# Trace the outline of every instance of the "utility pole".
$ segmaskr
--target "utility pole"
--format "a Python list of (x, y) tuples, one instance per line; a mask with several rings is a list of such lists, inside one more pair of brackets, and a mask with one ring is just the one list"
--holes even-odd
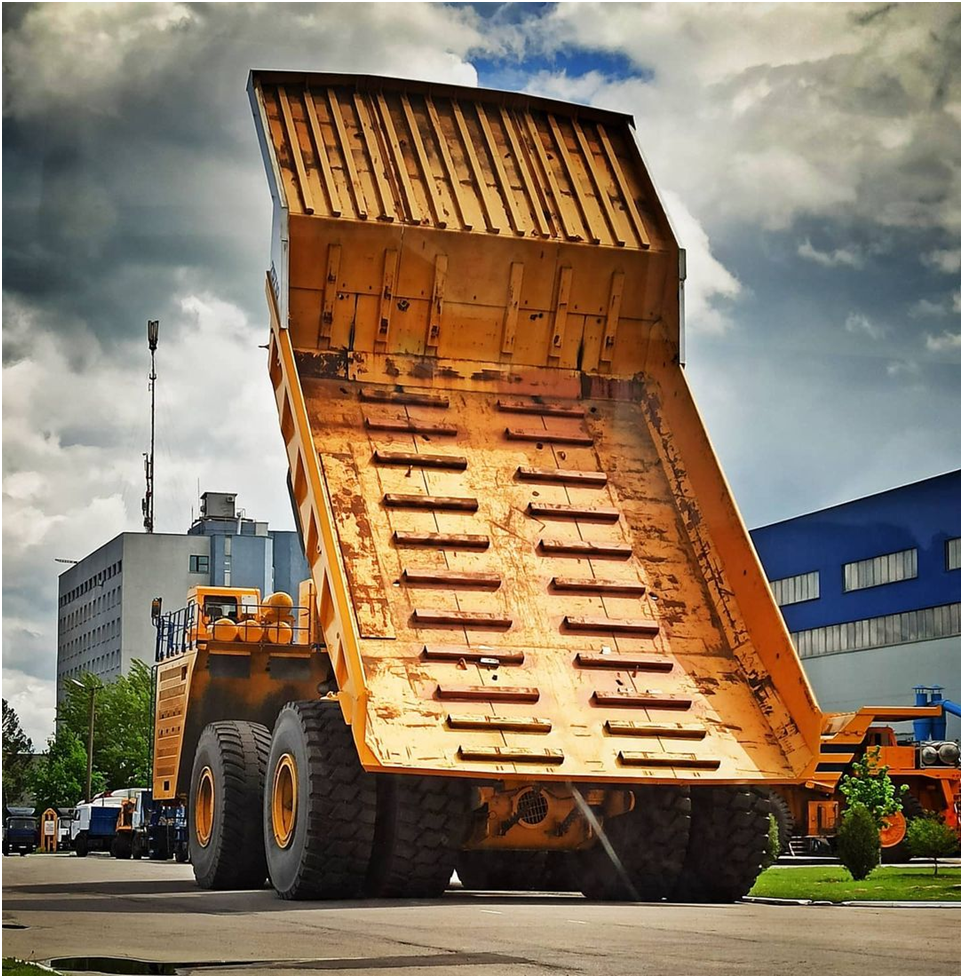
[(91, 685), (90, 690), (88, 729), (87, 760), (86, 782), (85, 801), (90, 802), (92, 794), (93, 741), (94, 737), (95, 703), (96, 688)]
[(95, 715), (95, 697), (97, 688), (94, 684), (86, 685), (75, 679), (71, 678), (67, 681), (82, 689), (86, 690), (89, 694), (87, 761), (85, 801), (91, 801), (92, 786), (93, 750)]
[(147, 533), (153, 533), (154, 527), (154, 469), (155, 447), (155, 389), (156, 385), (155, 352), (157, 348), (159, 332), (159, 321), (154, 320), (147, 323), (148, 344), (151, 356), (151, 371), (149, 376), (151, 399), (150, 449), (145, 457), (146, 492), (142, 505), (142, 509), (144, 517), (144, 526)]

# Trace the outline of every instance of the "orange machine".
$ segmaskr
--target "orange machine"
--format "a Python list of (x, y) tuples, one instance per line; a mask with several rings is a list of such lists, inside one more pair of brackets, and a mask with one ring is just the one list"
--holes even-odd
[(878, 765), (889, 768), (889, 777), (897, 786), (906, 785), (908, 790), (902, 797), (902, 811), (888, 818), (880, 834), (884, 861), (902, 861), (911, 857), (905, 840), (908, 819), (932, 812), (959, 832), (961, 778), (959, 746), (952, 742), (899, 744), (893, 728), (887, 724), (940, 716), (943, 708), (936, 706), (911, 706), (907, 707), (866, 707), (856, 712), (826, 715), (822, 743), (822, 758), (817, 769), (817, 777), (805, 783), (777, 788), (776, 812), (782, 837), (832, 838), (837, 832), (845, 800), (838, 790), (839, 781), (853, 762), (871, 749)]
[(157, 792), (189, 792), (190, 847), (197, 879), (205, 886), (257, 885), (267, 874), (282, 897), (427, 896), (443, 891), (455, 865), (467, 885), (497, 885), (521, 866), (532, 887), (566, 874), (589, 896), (732, 900), (750, 889), (766, 854), (771, 786), (817, 780), (823, 720), (690, 394), (682, 369), (684, 258), (624, 115), (521, 95), (351, 75), (254, 72), (248, 89), (274, 205), (268, 364), (290, 468), (290, 488), (311, 577), (303, 678), (289, 688), (277, 683), (276, 664), (292, 656), (292, 646), (229, 642), (200, 631), (160, 671)]

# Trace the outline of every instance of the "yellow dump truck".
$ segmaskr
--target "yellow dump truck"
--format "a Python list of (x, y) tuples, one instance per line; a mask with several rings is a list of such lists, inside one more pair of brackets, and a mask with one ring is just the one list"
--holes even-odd
[(823, 721), (689, 391), (682, 368), (684, 257), (624, 115), (517, 94), (353, 75), (254, 72), (248, 89), (274, 204), (268, 365), (290, 467), (290, 488), (311, 577), (287, 612), (301, 625), (282, 643), (266, 631), (251, 641), (240, 622), (265, 623), (261, 597), (223, 591), (234, 602), (184, 626), (159, 653), (156, 799), (188, 797), (192, 861), (202, 886), (273, 885), (283, 898), (436, 895), (455, 869), (468, 886), (551, 885), (563, 878), (592, 898), (733, 900), (750, 889), (766, 852), (770, 787), (818, 781)]

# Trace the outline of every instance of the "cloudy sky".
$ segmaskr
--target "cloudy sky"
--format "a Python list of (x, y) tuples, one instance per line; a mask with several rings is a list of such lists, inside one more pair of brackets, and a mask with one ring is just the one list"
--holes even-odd
[(262, 349), (267, 334), (262, 281), (269, 253), (270, 201), (244, 90), (251, 67), (376, 73), (527, 91), (629, 112), (688, 255), (688, 375), (744, 516), (752, 527), (960, 466), (960, 7), (956, 4), (178, 4), (50, 4), (3, 5), (3, 689), (36, 742), (43, 743), (53, 716), (58, 558), (79, 558), (123, 530), (139, 530), (148, 417), (146, 319), (160, 318), (156, 528), (181, 533), (190, 521), (197, 488), (236, 491), (248, 514), (290, 529), (283, 454)]

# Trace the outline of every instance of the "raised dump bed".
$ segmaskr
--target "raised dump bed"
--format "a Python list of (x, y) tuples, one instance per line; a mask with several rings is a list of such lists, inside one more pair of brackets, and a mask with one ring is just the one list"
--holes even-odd
[(190, 856), (203, 886), (257, 885), (266, 873), (283, 897), (432, 896), (443, 891), (455, 866), (466, 887), (577, 888), (594, 898), (729, 900), (748, 892), (766, 853), (771, 805), (766, 785), (799, 783), (814, 776), (820, 748), (821, 717), (686, 386), (681, 366), (683, 257), (623, 115), (518, 95), (356, 76), (255, 72), (248, 87), (274, 202), (268, 361), (290, 465), (290, 488), (313, 581), (301, 588), (314, 607), (296, 700), (279, 710), (278, 655), (252, 645), (234, 678), (204, 672), (214, 646), (180, 652), (165, 663), (179, 711), (166, 764), (189, 777)]
[(250, 89), (275, 202), (270, 361), (300, 516), (342, 704), (366, 769), (574, 781), (776, 781), (800, 778), (813, 769), (821, 717), (686, 386), (680, 362), (681, 253), (623, 115), (516, 95), (361, 77), (256, 73)]

